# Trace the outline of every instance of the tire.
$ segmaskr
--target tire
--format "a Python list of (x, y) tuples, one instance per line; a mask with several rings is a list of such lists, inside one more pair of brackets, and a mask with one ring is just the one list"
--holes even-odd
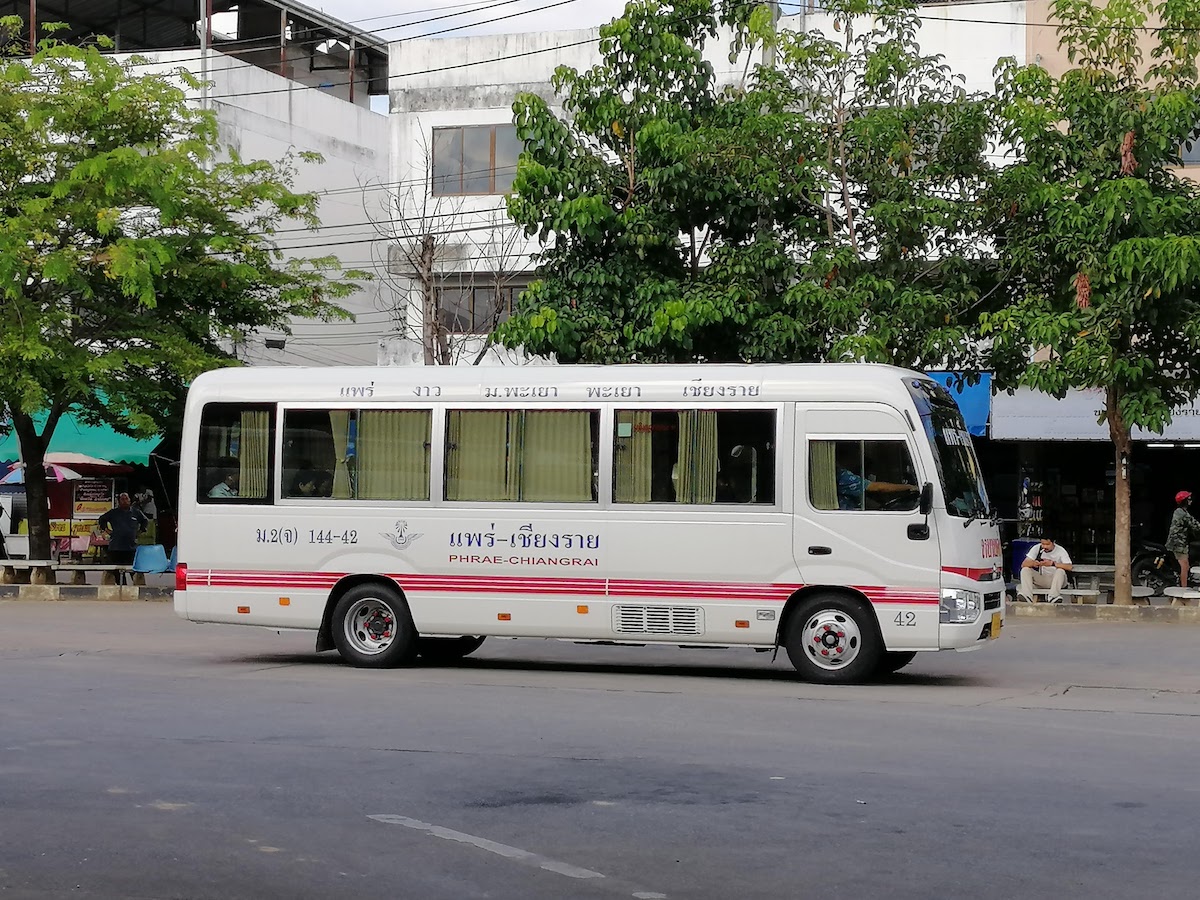
[(333, 613), (331, 627), (334, 645), (345, 662), (352, 666), (366, 668), (389, 668), (409, 663), (416, 657), (418, 636), (406, 603), (396, 590), (382, 584), (363, 584), (351, 588), (338, 602)]
[(1134, 585), (1149, 587), (1153, 589), (1155, 595), (1161, 595), (1164, 588), (1179, 584), (1178, 570), (1165, 563), (1161, 568), (1155, 565), (1156, 556), (1144, 556), (1134, 561), (1131, 570), (1131, 580)]
[(878, 674), (884, 675), (893, 674), (911, 663), (916, 656), (916, 651), (883, 651), (877, 670)]
[(827, 684), (858, 683), (871, 678), (878, 669), (883, 648), (873, 610), (864, 600), (836, 594), (825, 594), (809, 598), (796, 607), (788, 620), (785, 647), (790, 660), (801, 676), (808, 681)]
[(485, 638), (481, 636), (464, 636), (456, 638), (419, 638), (418, 643), (418, 652), (421, 658), (425, 663), (433, 665), (445, 664), (461, 660), (475, 651), (483, 644)]

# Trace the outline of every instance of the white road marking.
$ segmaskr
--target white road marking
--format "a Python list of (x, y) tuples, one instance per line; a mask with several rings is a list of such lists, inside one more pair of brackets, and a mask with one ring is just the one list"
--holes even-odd
[(470, 845), (525, 864), (530, 865), (576, 879), (593, 879), (606, 877), (601, 873), (544, 857), (519, 848), (492, 841), (487, 839), (402, 816), (392, 815), (370, 815), (370, 819), (388, 824), (394, 824), (425, 832), (433, 836)]

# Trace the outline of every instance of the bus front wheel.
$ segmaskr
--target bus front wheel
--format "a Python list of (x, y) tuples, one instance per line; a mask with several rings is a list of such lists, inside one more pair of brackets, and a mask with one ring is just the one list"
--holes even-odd
[(785, 648), (791, 662), (805, 680), (821, 683), (857, 683), (868, 679), (878, 671), (883, 644), (878, 636), (873, 612), (867, 602), (836, 594), (825, 594), (807, 599), (794, 610), (789, 620), (785, 642)]
[(419, 638), (418, 643), (418, 651), (421, 658), (425, 663), (433, 665), (444, 664), (461, 660), (479, 648), (484, 643), (484, 637), (476, 636), (464, 636), (456, 638)]
[(406, 603), (395, 590), (379, 584), (364, 584), (352, 588), (337, 602), (332, 619), (332, 636), (338, 652), (347, 663), (356, 667), (383, 668), (398, 666), (412, 661), (417, 651), (417, 635)]

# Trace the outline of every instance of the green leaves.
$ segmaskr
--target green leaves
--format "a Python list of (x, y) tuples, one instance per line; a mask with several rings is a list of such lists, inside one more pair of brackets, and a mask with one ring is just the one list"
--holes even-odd
[[(966, 331), (986, 302), (978, 283), (989, 279), (978, 248), (989, 108), (977, 98), (967, 97), (940, 59), (918, 52), (916, 7), (905, 0), (834, 2), (831, 9), (843, 28), (838, 44), (811, 33), (774, 35), (779, 65), (752, 71), (744, 84), (719, 90), (702, 52), (719, 13), (707, 0), (687, 0), (669, 5), (630, 2), (622, 18), (601, 29), (602, 63), (584, 72), (560, 68), (553, 79), (565, 113), (559, 118), (542, 98), (523, 94), (514, 105), (514, 121), (526, 144), (508, 207), (512, 219), (542, 241), (538, 278), (498, 337), (505, 344), (556, 354), (565, 362), (879, 359), (906, 365), (970, 363), (976, 356)], [(743, 29), (739, 47), (772, 39), (772, 14), (767, 5), (725, 4), (719, 16)], [(863, 34), (853, 32), (868, 14), (876, 24)], [(546, 311), (556, 311), (560, 327), (550, 332)]]
[[(315, 222), (315, 197), (292, 191), (293, 161), (245, 163), (233, 156), (215, 164), (217, 130), (213, 116), (190, 107), (184, 90), (196, 84), (190, 77), (155, 74), (87, 47), (64, 46), (47, 37), (33, 58), (5, 58), (0, 65), (0, 192), (6, 200), (0, 218), (0, 310), (6, 325), (0, 337), (0, 399), (15, 422), (31, 423), (33, 414), (74, 408), (86, 419), (108, 422), (119, 429), (151, 432), (178, 412), (185, 384), (202, 370), (230, 363), (220, 340), (234, 330), (285, 326), (293, 315), (327, 318), (344, 315), (335, 302), (353, 288), (353, 273), (342, 273), (334, 260), (281, 263), (269, 233), (289, 218), (306, 225)], [(22, 442), (25, 459), (37, 459), (50, 432), (39, 435), (30, 427)], [(10, 45), (7, 54), (28, 52)]]

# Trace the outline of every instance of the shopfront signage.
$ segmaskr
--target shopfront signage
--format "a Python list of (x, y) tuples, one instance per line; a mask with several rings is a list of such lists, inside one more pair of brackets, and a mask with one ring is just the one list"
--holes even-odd
[[(992, 399), (991, 438), (1001, 440), (1110, 441), (1108, 425), (1101, 421), (1104, 405), (1104, 394), (1102, 390), (1070, 391), (1061, 399), (1023, 387), (1011, 395), (1001, 392)], [(1161, 434), (1134, 428), (1133, 437), (1137, 441), (1190, 442), (1200, 443), (1200, 406), (1192, 404), (1173, 411), (1172, 421)]]

